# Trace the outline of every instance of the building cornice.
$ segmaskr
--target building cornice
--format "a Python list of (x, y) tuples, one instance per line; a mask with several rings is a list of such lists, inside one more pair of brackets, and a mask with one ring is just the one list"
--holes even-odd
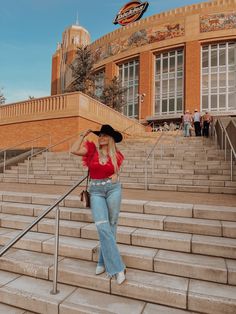
[(154, 21), (158, 21), (158, 23), (163, 23), (165, 19), (172, 18), (178, 18), (186, 16), (191, 14), (204, 13), (206, 9), (210, 9), (215, 7), (219, 9), (219, 7), (224, 6), (236, 4), (236, 0), (215, 0), (213, 1), (205, 2), (186, 6), (174, 9), (157, 14), (144, 18), (128, 25), (120, 28), (103, 36), (91, 43), (91, 46), (97, 46), (101, 45), (105, 42), (109, 41), (112, 38), (116, 38), (127, 32), (132, 29), (139, 28)]

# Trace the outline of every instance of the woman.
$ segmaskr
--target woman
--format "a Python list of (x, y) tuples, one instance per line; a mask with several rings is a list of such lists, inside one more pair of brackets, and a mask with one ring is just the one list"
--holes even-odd
[[(90, 184), (89, 188), (92, 214), (98, 233), (100, 242), (100, 246), (98, 262), (96, 269), (96, 276), (106, 271), (110, 277), (116, 275), (117, 284), (123, 283), (125, 279), (125, 266), (120, 255), (116, 242), (116, 237), (117, 223), (120, 209), (121, 199), (121, 185), (118, 181), (118, 172), (124, 158), (122, 154), (117, 149), (115, 143), (122, 142), (122, 134), (115, 130), (109, 125), (102, 125), (100, 131), (94, 131), (88, 130), (81, 134), (80, 135), (80, 139), (73, 144), (71, 151), (72, 153), (83, 157), (84, 165), (89, 168), (90, 180)], [(82, 144), (85, 137), (92, 132), (98, 136), (98, 149), (93, 142), (86, 141), (82, 147)]]

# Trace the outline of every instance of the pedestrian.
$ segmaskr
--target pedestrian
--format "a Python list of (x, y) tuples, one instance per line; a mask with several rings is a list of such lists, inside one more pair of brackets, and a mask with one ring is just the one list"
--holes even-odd
[[(125, 266), (120, 255), (116, 241), (116, 237), (117, 225), (121, 202), (121, 185), (119, 181), (118, 174), (119, 170), (124, 158), (121, 152), (117, 148), (115, 144), (122, 141), (122, 134), (114, 129), (109, 125), (102, 125), (99, 131), (88, 130), (80, 134), (80, 138), (73, 144), (71, 151), (74, 155), (82, 156), (83, 164), (89, 168), (90, 180), (89, 187), (92, 215), (98, 232), (100, 243), (99, 257), (95, 273), (97, 275), (101, 274), (106, 271), (109, 277), (115, 276), (118, 284), (124, 283), (125, 279)], [(93, 142), (84, 140), (91, 132), (98, 136), (98, 146)]]
[(211, 117), (209, 113), (206, 111), (202, 118), (203, 124), (203, 136), (208, 137), (209, 137), (209, 126), (211, 121)]
[(193, 117), (193, 121), (194, 125), (195, 133), (196, 136), (201, 136), (201, 124), (200, 126), (201, 120), (201, 115), (199, 111), (198, 113), (198, 109), (195, 109)]
[(190, 135), (190, 128), (192, 120), (192, 118), (189, 112), (189, 110), (186, 110), (184, 115), (183, 118), (183, 123), (184, 133), (184, 137), (189, 137)]

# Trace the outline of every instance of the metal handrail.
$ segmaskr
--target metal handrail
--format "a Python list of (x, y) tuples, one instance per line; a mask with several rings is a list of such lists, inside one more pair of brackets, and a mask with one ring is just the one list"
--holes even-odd
[[(50, 149), (55, 147), (70, 140), (84, 132), (82, 130), (82, 132), (74, 134), (73, 136), (66, 138), (66, 139), (49, 146), (46, 148), (37, 152), (34, 154), (28, 157), (27, 162), (27, 183), (29, 179), (29, 174), (30, 160), (34, 157), (44, 152), (46, 152), (46, 156), (45, 157), (46, 161), (45, 166), (45, 171), (47, 168), (47, 163), (48, 159), (47, 157), (47, 153)], [(123, 133), (138, 123), (140, 122), (135, 121), (135, 122), (120, 132)], [(70, 150), (69, 148), (69, 156), (70, 154), (71, 148)]]
[[(147, 163), (152, 153), (153, 155), (152, 163), (154, 163), (154, 151), (157, 145), (161, 139), (163, 137), (164, 133), (162, 133), (155, 143), (147, 156), (145, 160), (145, 190), (147, 190), (148, 180), (148, 174), (147, 167)], [(151, 165), (153, 166), (153, 164)], [(153, 167), (151, 168), (153, 169)]]
[[(150, 157), (153, 152), (152, 167), (152, 175), (154, 172), (154, 152), (158, 144), (160, 144), (160, 141), (162, 137), (165, 133), (166, 136), (168, 133), (169, 132), (162, 132), (161, 136), (157, 139), (156, 143), (154, 144), (145, 161), (145, 190), (149, 189), (148, 188), (148, 177), (147, 164), (148, 160)], [(176, 148), (177, 144), (178, 144), (177, 141), (178, 136), (181, 130), (177, 130), (177, 132), (175, 136), (175, 143), (173, 147)], [(164, 152), (164, 146), (165, 145), (161, 144), (161, 160)]]
[[(28, 157), (27, 162), (27, 181), (28, 183), (29, 175), (29, 170), (30, 164), (30, 160), (32, 160), (32, 158), (44, 152), (46, 152), (46, 156), (45, 157), (46, 161), (45, 166), (45, 171), (47, 168), (47, 163), (48, 159), (47, 157), (47, 153), (50, 149), (55, 147), (70, 140), (75, 137), (81, 134), (82, 132), (78, 133), (77, 133), (72, 136), (65, 139), (61, 141), (47, 147), (43, 149)], [(69, 153), (70, 155), (70, 151), (69, 149)]]
[[(123, 130), (119, 132), (124, 133), (129, 129), (133, 127), (138, 124), (141, 124), (136, 120), (135, 119), (134, 123), (133, 123), (124, 129), (125, 130)], [(130, 134), (129, 134), (125, 134), (123, 135), (130, 136)]]
[[(235, 159), (236, 159), (236, 153), (234, 148), (232, 144), (229, 136), (227, 130), (220, 119), (218, 119), (219, 123), (220, 126), (223, 131), (222, 138), (223, 140), (223, 134), (225, 137), (225, 141), (224, 145), (225, 153), (225, 161), (227, 158), (227, 150), (226, 139), (227, 139), (230, 146), (230, 160), (231, 176), (231, 181), (233, 181), (233, 154)], [(230, 120), (234, 122), (232, 119)], [(223, 145), (222, 148), (223, 150)]]
[(50, 139), (51, 137), (51, 135), (49, 133), (45, 133), (47, 134), (44, 134), (38, 137), (31, 140), (28, 140), (24, 142), (22, 142), (16, 145), (5, 148), (1, 150), (0, 149), (0, 153), (6, 150), (12, 149), (22, 145), (36, 140), (47, 135), (49, 135)]
[[(4, 152), (3, 168), (3, 173), (5, 172), (6, 168), (6, 159), (7, 151), (14, 148), (18, 147), (27, 143), (31, 143), (32, 141), (32, 143), (37, 140), (45, 136), (49, 136), (50, 142), (50, 146), (51, 144), (51, 134), (47, 133), (45, 134), (44, 134), (36, 138), (22, 142), (16, 145), (8, 147), (4, 149), (0, 150), (0, 153)], [(31, 156), (33, 153), (33, 146), (31, 146)]]
[[(178, 143), (179, 133), (182, 133), (182, 130), (178, 129), (175, 136), (175, 140), (174, 145), (170, 146), (172, 145), (165, 145), (161, 144), (161, 160), (164, 154), (164, 149), (165, 147), (170, 148), (174, 148), (175, 151), (176, 149), (176, 147)], [(167, 133), (169, 132), (165, 132), (165, 135), (169, 134)]]
[[(223, 134), (223, 130), (224, 132), (222, 124), (219, 119), (217, 119), (214, 125), (214, 135), (217, 143), (217, 136), (216, 125), (218, 121), (218, 124), (221, 130), (222, 134)], [(221, 140), (221, 144), (220, 148), (223, 148), (223, 136), (222, 136)]]
[(52, 210), (56, 207), (57, 207), (56, 211), (55, 228), (55, 244), (54, 263), (53, 287), (51, 294), (56, 294), (60, 291), (57, 290), (57, 286), (58, 264), (58, 257), (59, 235), (59, 231), (60, 209), (58, 205), (59, 205), (61, 201), (62, 201), (76, 188), (84, 181), (86, 180), (87, 176), (84, 177), (84, 178), (72, 186), (72, 187), (50, 206), (39, 216), (27, 227), (23, 230), (0, 250), (0, 257), (4, 254), (17, 242), (26, 234), (37, 224)]

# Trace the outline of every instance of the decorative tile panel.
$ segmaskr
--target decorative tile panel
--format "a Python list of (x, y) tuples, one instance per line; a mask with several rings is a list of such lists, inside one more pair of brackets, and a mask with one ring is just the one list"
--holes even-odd
[(231, 12), (227, 13), (222, 13), (214, 14), (202, 15), (200, 18), (200, 33), (214, 31), (231, 29), (236, 28), (236, 12)]
[(171, 39), (177, 37), (184, 36), (184, 26), (178, 22), (174, 24), (166, 24), (158, 27), (154, 27), (145, 29), (141, 29), (133, 33), (129, 36), (119, 38), (102, 46), (98, 47), (95, 51), (95, 61), (97, 62), (114, 55), (121, 53), (133, 48), (138, 47), (149, 44), (168, 39)]

